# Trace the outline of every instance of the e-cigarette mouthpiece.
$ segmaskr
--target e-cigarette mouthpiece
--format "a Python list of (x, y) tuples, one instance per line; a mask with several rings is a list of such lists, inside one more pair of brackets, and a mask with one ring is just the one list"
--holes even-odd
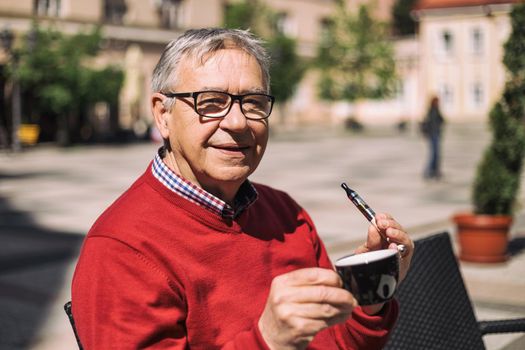
[(346, 183), (341, 183), (341, 187), (345, 190), (348, 197), (361, 213), (365, 216), (367, 220), (374, 223), (375, 225), (375, 213), (373, 209), (369, 207), (369, 205), (353, 190), (348, 187)]

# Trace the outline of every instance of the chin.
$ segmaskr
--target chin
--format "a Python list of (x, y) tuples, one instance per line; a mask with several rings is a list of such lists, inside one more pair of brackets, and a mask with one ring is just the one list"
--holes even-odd
[(251, 169), (250, 167), (245, 166), (243, 167), (229, 167), (222, 169), (217, 169), (211, 174), (210, 174), (212, 178), (216, 179), (217, 181), (232, 182), (237, 182), (241, 183), (245, 181), (248, 177), (255, 169)]

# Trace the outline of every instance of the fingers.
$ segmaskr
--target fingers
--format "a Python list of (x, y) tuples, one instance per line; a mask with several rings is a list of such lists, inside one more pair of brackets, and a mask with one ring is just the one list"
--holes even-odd
[(305, 268), (303, 269), (299, 269), (279, 276), (274, 280), (281, 281), (281, 283), (287, 284), (291, 286), (301, 286), (324, 285), (329, 286), (340, 287), (342, 283), (338, 275), (332, 270), (325, 269), (319, 268)]
[(369, 226), (368, 230), (367, 241), (365, 245), (366, 250), (359, 249), (359, 252), (362, 252), (372, 250), (384, 249), (388, 247), (389, 240), (388, 238), (387, 231), (394, 229), (402, 229), (399, 223), (393, 219), (390, 214), (380, 213), (375, 216), (373, 224)]
[(274, 290), (272, 302), (276, 304), (294, 304), (294, 305), (314, 303), (319, 304), (328, 304), (341, 309), (348, 308), (352, 308), (356, 305), (356, 301), (350, 293), (342, 288), (342, 282), (338, 274), (333, 270), (317, 268), (306, 268), (293, 271), (289, 273), (278, 276), (273, 280), (271, 288)]
[(335, 271), (327, 269), (315, 268), (307, 268), (290, 272), (274, 278), (263, 314), (259, 320), (259, 328), (263, 337), (270, 347), (281, 348), (304, 348), (319, 331), (332, 325), (343, 322), (350, 317), (351, 313), (357, 302), (349, 292), (341, 288), (341, 280)]
[(402, 231), (403, 229), (401, 225), (389, 214), (383, 213), (381, 213), (376, 215), (376, 222), (378, 230), (380, 230), (388, 234), (389, 231), (396, 230)]
[(347, 291), (340, 287), (322, 286), (315, 286), (287, 287), (284, 285), (279, 285), (275, 288), (282, 288), (282, 291), (275, 295), (274, 302), (278, 304), (284, 304), (288, 303), (292, 304), (305, 304), (312, 303), (333, 305), (341, 308), (354, 306), (355, 301), (352, 295)]
[(355, 249), (354, 253), (357, 254), (364, 253), (370, 251), (370, 250), (367, 245), (367, 243), (365, 243), (359, 246), (359, 247)]
[(377, 249), (386, 248), (393, 237), (395, 239), (401, 237), (405, 234), (404, 230), (400, 224), (389, 214), (385, 213), (381, 213), (376, 215), (375, 219), (376, 225), (369, 227), (368, 233), (369, 235), (367, 242), (368, 247), (372, 250)]
[[(398, 245), (404, 245), (405, 249), (401, 256), (400, 275), (400, 282), (404, 279), (408, 271), (414, 251), (414, 244), (405, 230), (389, 213), (378, 213), (375, 217), (375, 226), (371, 225), (368, 230), (367, 242), (355, 250), (356, 253), (361, 253), (373, 250), (383, 249), (387, 248), (392, 249), (398, 249)], [(383, 236), (387, 238), (386, 241)]]
[(367, 251), (372, 250), (376, 250), (386, 248), (385, 243), (386, 245), (386, 242), (383, 238), (380, 231), (379, 231), (377, 226), (371, 225), (370, 225), (368, 229), (367, 240), (365, 246), (367, 249)]
[(320, 320), (326, 320), (332, 323), (336, 319), (334, 324), (337, 323), (337, 317), (343, 317), (346, 319), (351, 313), (353, 309), (353, 304), (347, 305), (342, 305), (338, 307), (331, 304), (315, 303), (303, 303), (297, 310), (295, 316), (297, 317)]

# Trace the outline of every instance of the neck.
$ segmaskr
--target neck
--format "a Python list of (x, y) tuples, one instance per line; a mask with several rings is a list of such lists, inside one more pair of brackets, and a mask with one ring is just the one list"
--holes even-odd
[(201, 180), (195, 175), (189, 166), (185, 163), (181, 165), (177, 160), (175, 154), (167, 150), (163, 161), (169, 169), (179, 176), (227, 203), (228, 204), (233, 207), (235, 197), (242, 183), (240, 185), (237, 180), (229, 182), (225, 181), (221, 182), (219, 185)]

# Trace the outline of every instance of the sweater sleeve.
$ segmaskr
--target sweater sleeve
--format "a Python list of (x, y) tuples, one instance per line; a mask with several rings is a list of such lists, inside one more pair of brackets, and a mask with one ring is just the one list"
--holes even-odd
[(357, 349), (378, 350), (382, 349), (388, 340), (388, 337), (398, 317), (398, 302), (394, 299), (385, 304), (380, 314), (376, 315), (368, 315), (361, 310), (360, 306), (353, 310), (352, 316), (346, 323), (337, 325), (330, 328), (331, 331), (335, 338), (340, 349)]
[[(386, 343), (390, 332), (393, 328), (397, 319), (399, 311), (397, 300), (390, 300), (378, 315), (368, 315), (359, 306), (354, 310), (350, 319), (343, 324), (337, 325), (330, 328), (330, 331), (341, 349), (382, 349)], [(304, 216), (312, 227), (311, 238), (315, 248), (318, 259), (318, 266), (330, 269), (334, 268), (324, 245), (317, 233), (315, 226), (308, 214), (304, 211)]]

